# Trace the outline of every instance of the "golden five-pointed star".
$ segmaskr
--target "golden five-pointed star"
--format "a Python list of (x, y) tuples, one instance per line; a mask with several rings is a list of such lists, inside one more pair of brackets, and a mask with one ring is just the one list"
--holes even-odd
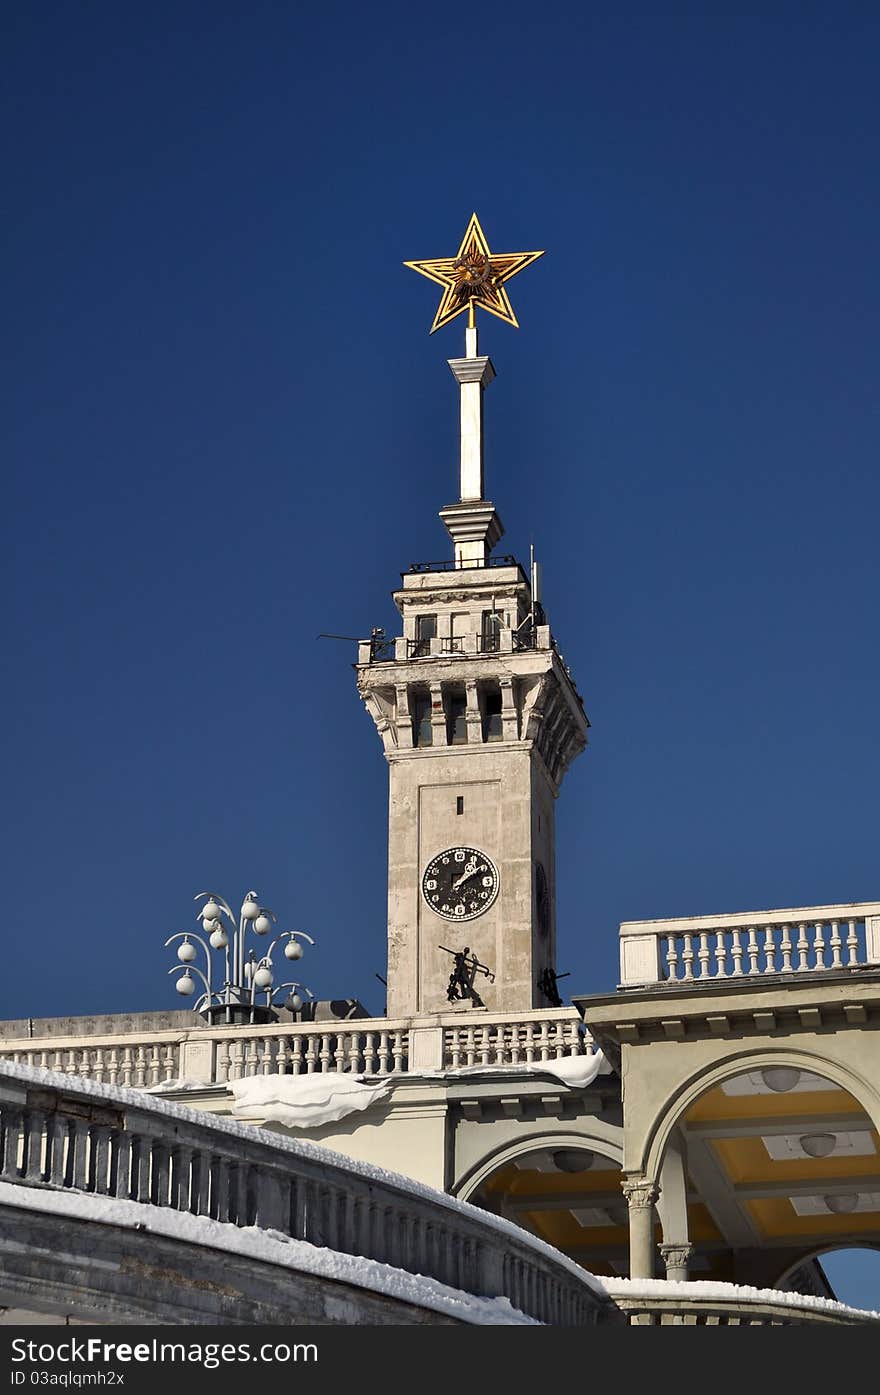
[(504, 285), (508, 280), (543, 255), (543, 250), (500, 255), (491, 253), (476, 213), (471, 218), (456, 256), (450, 258), (404, 262), (405, 265), (442, 286), (444, 290), (430, 333), (436, 331), (461, 313), (470, 310), (469, 323), (473, 324), (473, 310), (478, 306), (517, 328), (518, 324)]

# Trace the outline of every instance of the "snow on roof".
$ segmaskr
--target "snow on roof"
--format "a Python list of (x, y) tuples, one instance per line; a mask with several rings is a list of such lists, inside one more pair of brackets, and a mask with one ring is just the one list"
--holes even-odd
[(242, 1123), (225, 1116), (198, 1110), (141, 1090), (86, 1080), (61, 1073), (4, 1061), (0, 1067), (0, 1078), (18, 1079), (66, 1092), (84, 1094), (228, 1134), (242, 1141), (256, 1140), (278, 1151), (308, 1159), (334, 1169), (387, 1185), (425, 1200), (442, 1209), (465, 1216), (512, 1239), (565, 1270), (600, 1297), (605, 1297), (605, 1290), (594, 1276), (556, 1248), (507, 1220), (406, 1176), (364, 1161), (356, 1160), (307, 1140)]
[(704, 1303), (721, 1302), (745, 1305), (763, 1303), (838, 1314), (880, 1319), (880, 1312), (856, 1308), (819, 1296), (801, 1294), (787, 1290), (762, 1288), (717, 1281), (676, 1281), (657, 1279), (596, 1278), (596, 1282), (614, 1299), (632, 1300), (649, 1299), (687, 1299)]
[(415, 1275), (379, 1262), (323, 1248), (284, 1236), (281, 1232), (242, 1227), (142, 1203), (69, 1191), (36, 1190), (0, 1181), (0, 1205), (52, 1214), (63, 1218), (101, 1223), (142, 1231), (235, 1254), (288, 1269), (361, 1288), (477, 1325), (542, 1325), (513, 1307), (506, 1297), (492, 1298), (471, 1295), (422, 1275)]
[(284, 1126), (308, 1129), (335, 1122), (355, 1112), (363, 1111), (389, 1094), (393, 1086), (387, 1076), (365, 1082), (347, 1073), (328, 1072), (311, 1074), (254, 1076), (231, 1082), (229, 1086), (234, 1096), (233, 1112), (237, 1118), (251, 1117), (256, 1113), (264, 1123), (277, 1123)]

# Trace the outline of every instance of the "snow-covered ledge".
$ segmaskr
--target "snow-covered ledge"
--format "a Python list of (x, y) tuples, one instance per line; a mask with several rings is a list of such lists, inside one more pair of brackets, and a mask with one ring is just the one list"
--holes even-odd
[(880, 1312), (858, 1309), (821, 1297), (774, 1289), (765, 1289), (714, 1281), (677, 1282), (657, 1279), (616, 1279), (595, 1277), (607, 1293), (627, 1315), (632, 1325), (801, 1325), (823, 1323), (850, 1325), (880, 1325)]

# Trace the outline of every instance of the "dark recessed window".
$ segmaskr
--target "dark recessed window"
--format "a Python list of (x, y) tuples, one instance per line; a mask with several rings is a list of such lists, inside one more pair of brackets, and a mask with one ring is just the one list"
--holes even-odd
[(427, 656), (430, 652), (430, 641), (437, 635), (437, 617), (434, 613), (416, 616), (415, 635), (415, 643), (413, 649), (413, 657)]
[(493, 611), (483, 611), (482, 619), (481, 648), (487, 652), (496, 652), (500, 646), (500, 634), (504, 619), (500, 613)]
[(499, 689), (489, 689), (484, 693), (483, 712), (483, 733), (485, 741), (501, 740), (503, 735), (502, 722), (502, 696)]
[(459, 795), (456, 799), (456, 814), (461, 816), (464, 812), (464, 797)]
[(453, 689), (446, 696), (447, 734), (448, 744), (463, 744), (467, 743), (466, 696), (464, 692)]
[(430, 694), (426, 692), (417, 692), (410, 697), (410, 704), (413, 728), (413, 745), (418, 746), (432, 746), (431, 701)]

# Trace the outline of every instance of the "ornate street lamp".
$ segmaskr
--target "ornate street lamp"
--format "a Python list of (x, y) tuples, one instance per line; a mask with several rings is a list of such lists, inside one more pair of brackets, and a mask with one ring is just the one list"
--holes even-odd
[[(299, 982), (289, 981), (276, 985), (274, 979), (273, 952), (278, 944), (283, 944), (284, 958), (294, 962), (303, 956), (303, 940), (314, 946), (314, 938), (302, 931), (286, 931), (276, 936), (261, 956), (246, 944), (247, 931), (260, 938), (268, 935), (277, 919), (273, 911), (261, 905), (256, 891), (248, 891), (241, 906), (238, 923), (228, 903), (214, 892), (199, 892), (193, 900), (205, 900), (195, 918), (200, 921), (201, 932), (176, 932), (165, 941), (166, 947), (178, 940), (177, 957), (180, 962), (167, 972), (178, 975), (175, 986), (179, 994), (189, 997), (196, 989), (195, 974), (204, 986), (204, 992), (194, 1006), (209, 1024), (263, 1023), (277, 1020), (276, 1008), (283, 1006), (294, 1012), (301, 1010), (305, 999), (314, 1000), (312, 992)], [(222, 987), (214, 989), (213, 952), (224, 954), (224, 975)], [(200, 948), (205, 956), (205, 972), (196, 965)], [(279, 997), (286, 989), (287, 993), (283, 1000)]]

